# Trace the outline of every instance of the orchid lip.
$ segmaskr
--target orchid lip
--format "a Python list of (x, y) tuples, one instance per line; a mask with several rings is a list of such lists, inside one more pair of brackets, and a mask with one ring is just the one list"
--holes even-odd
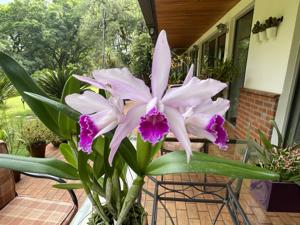
[(165, 115), (159, 111), (158, 111), (156, 107), (153, 107), (145, 116), (141, 117), (139, 127), (138, 129), (140, 134), (144, 141), (150, 142), (151, 144), (155, 144), (161, 140), (169, 131), (170, 130), (169, 125), (167, 119)]
[(80, 136), (79, 146), (83, 152), (85, 152), (89, 154), (92, 152), (92, 145), (94, 137), (96, 136), (99, 131), (89, 115), (81, 115), (79, 121), (80, 129), (80, 133), (79, 138)]
[(218, 145), (220, 149), (225, 150), (228, 148), (227, 144), (226, 144), (228, 139), (228, 135), (226, 131), (223, 126), (225, 121), (223, 117), (219, 115), (214, 115), (210, 120), (206, 128), (206, 132), (207, 131), (213, 135), (214, 135), (216, 139), (215, 138), (214, 144)]

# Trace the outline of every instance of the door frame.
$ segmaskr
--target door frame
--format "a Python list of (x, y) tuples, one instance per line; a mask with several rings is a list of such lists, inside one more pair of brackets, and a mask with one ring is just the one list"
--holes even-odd
[[(234, 55), (235, 51), (237, 47), (235, 44), (235, 43), (237, 36), (237, 28), (238, 20), (239, 20), (245, 16), (246, 16), (251, 13), (252, 13), (254, 17), (254, 7), (252, 6), (245, 11), (237, 17), (235, 18), (234, 25), (234, 31), (232, 43), (231, 59), (232, 60), (233, 60), (235, 56)], [(229, 101), (231, 90), (232, 90), (232, 86), (231, 81), (228, 85), (228, 90), (227, 94)], [(236, 124), (231, 123), (229, 120), (229, 109), (226, 113), (226, 120), (228, 120), (229, 121), (231, 125), (236, 126)], [(245, 79), (245, 75), (244, 77), (243, 86), (244, 86)], [(252, 19), (252, 26), (253, 24), (253, 17)], [(251, 25), (251, 29), (252, 31), (252, 27)], [(251, 34), (250, 32), (250, 36), (251, 38)]]

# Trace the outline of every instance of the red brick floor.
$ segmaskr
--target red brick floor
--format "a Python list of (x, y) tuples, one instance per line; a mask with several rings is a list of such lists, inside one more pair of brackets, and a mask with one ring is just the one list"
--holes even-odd
[[(300, 214), (294, 213), (273, 213), (265, 212), (254, 200), (249, 193), (249, 181), (246, 180), (243, 185), (240, 200), (242, 206), (247, 214), (249, 219), (253, 225), (300, 225)], [(214, 218), (219, 206), (215, 204), (200, 203), (168, 202), (166, 205), (170, 212), (173, 219), (177, 225), (210, 225), (212, 218)], [(26, 195), (39, 198), (66, 201), (70, 201), (70, 198), (66, 191), (53, 188), (52, 186), (55, 182), (46, 180), (33, 178), (22, 176), (21, 180), (17, 185), (17, 193), (20, 195)], [(227, 158), (240, 158), (240, 150), (243, 146), (236, 146), (234, 147), (230, 147), (227, 152), (222, 152), (212, 146), (210, 149), (210, 154), (218, 155)], [(164, 177), (168, 180), (185, 181), (198, 181), (203, 179), (202, 174), (176, 174)], [(157, 225), (170, 225), (171, 223), (161, 205), (159, 205), (158, 214), (158, 221)], [(219, 225), (230, 225), (232, 224), (229, 213), (224, 209), (216, 224)], [(152, 201), (149, 196), (143, 195), (142, 200), (150, 217), (152, 213)], [(58, 150), (48, 146), (47, 153), (47, 157), (51, 157), (62, 158)], [(209, 181), (216, 182), (222, 182), (226, 181), (226, 178), (218, 176), (209, 176)], [(82, 190), (76, 191), (80, 206), (85, 199), (85, 195)], [(145, 186), (148, 190), (153, 191), (154, 185), (148, 179)], [(169, 148), (177, 149), (179, 145), (173, 144), (169, 144)], [(193, 194), (194, 190), (187, 190), (186, 194)], [(207, 198), (211, 198), (213, 196), (207, 196)], [(195, 149), (200, 146), (194, 146)]]

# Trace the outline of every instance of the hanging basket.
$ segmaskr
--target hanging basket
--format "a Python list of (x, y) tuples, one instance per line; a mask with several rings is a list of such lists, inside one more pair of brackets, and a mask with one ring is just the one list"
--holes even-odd
[(261, 40), (262, 41), (266, 41), (267, 40), (266, 31), (262, 31), (258, 33), (260, 41)]
[(277, 29), (279, 28), (275, 27), (271, 27), (266, 29), (266, 34), (268, 39), (275, 39), (277, 35)]
[(254, 33), (256, 34), (252, 34), (254, 35), (254, 39), (258, 42), (261, 42), (260, 37), (258, 33)]

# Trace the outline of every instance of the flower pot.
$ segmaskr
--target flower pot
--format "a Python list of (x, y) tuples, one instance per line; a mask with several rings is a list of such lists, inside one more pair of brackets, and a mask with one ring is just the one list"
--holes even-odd
[(43, 142), (39, 143), (34, 143), (29, 146), (27, 146), (28, 151), (29, 151), (31, 156), (34, 157), (41, 158), (45, 158), (45, 152), (47, 144)]
[(254, 35), (254, 39), (258, 42), (261, 42), (260, 37), (258, 33), (254, 33), (256, 34), (252, 34)]
[(262, 31), (258, 33), (260, 41), (261, 40), (262, 41), (266, 41), (267, 40), (266, 31)]
[(21, 177), (21, 173), (18, 171), (14, 171), (13, 169), (12, 173), (13, 172), (15, 183), (18, 183), (20, 181)]
[(250, 186), (250, 190), (251, 194), (257, 202), (269, 212), (300, 212), (300, 186), (293, 183), (282, 182), (262, 181), (252, 181)]
[(266, 34), (268, 39), (275, 39), (277, 35), (277, 27), (271, 27), (266, 29)]

